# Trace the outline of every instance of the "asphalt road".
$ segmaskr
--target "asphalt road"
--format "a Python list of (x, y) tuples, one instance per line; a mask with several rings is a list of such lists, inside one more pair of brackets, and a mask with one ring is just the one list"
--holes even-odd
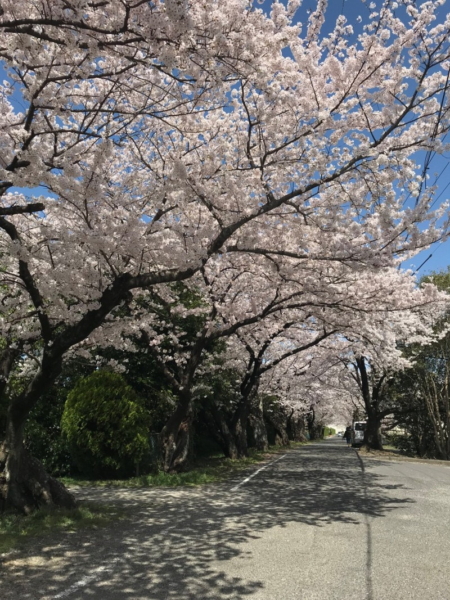
[(446, 466), (365, 459), (338, 439), (294, 449), (248, 479), (201, 489), (172, 491), (150, 490), (83, 490), (80, 497), (123, 503), (128, 509), (131, 519), (97, 531), (63, 535), (52, 541), (41, 542), (27, 552), (10, 558), (0, 568), (0, 597), (4, 600), (189, 600), (380, 600), (450, 600), (450, 468)]

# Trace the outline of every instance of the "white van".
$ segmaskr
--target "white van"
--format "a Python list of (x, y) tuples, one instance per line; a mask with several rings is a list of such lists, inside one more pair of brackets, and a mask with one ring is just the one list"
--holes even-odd
[(351, 441), (352, 447), (359, 446), (363, 445), (364, 437), (364, 433), (367, 426), (367, 422), (353, 422), (351, 430)]

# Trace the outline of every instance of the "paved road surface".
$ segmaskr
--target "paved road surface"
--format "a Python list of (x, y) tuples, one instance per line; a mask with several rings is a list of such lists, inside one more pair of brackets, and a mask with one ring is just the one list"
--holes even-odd
[(170, 491), (152, 490), (91, 490), (80, 492), (80, 496), (100, 498), (129, 505), (132, 521), (118, 523), (108, 529), (64, 535), (54, 542), (41, 543), (28, 554), (18, 556), (1, 566), (1, 599), (9, 600), (203, 600), (450, 600), (450, 467), (411, 462), (385, 462), (360, 458), (358, 452), (347, 448), (341, 440), (332, 440), (291, 451), (244, 483), (240, 480), (204, 489)]

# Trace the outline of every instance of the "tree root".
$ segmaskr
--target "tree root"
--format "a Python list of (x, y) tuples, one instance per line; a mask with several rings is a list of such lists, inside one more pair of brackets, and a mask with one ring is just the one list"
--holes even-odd
[(0, 511), (11, 510), (25, 514), (29, 514), (40, 507), (47, 506), (73, 508), (76, 504), (74, 496), (66, 489), (64, 485), (47, 473), (41, 463), (27, 452), (23, 450), (21, 456), (19, 473), (9, 473), (7, 463), (2, 463), (3, 470), (0, 474)]

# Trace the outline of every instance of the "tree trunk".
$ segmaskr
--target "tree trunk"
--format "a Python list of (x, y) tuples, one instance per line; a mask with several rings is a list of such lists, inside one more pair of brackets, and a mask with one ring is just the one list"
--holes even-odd
[(366, 448), (374, 450), (383, 450), (381, 430), (381, 418), (374, 412), (368, 413), (367, 426), (364, 437), (364, 442), (363, 444)]
[(432, 431), (436, 453), (436, 458), (446, 460), (450, 460), (450, 402), (448, 389), (450, 376), (448, 370), (443, 384), (437, 383), (434, 375), (430, 374), (426, 375), (423, 384), (423, 392), (429, 419), (432, 425)]
[(371, 387), (366, 366), (366, 360), (364, 356), (360, 356), (356, 358), (356, 365), (360, 375), (360, 387), (364, 403), (367, 416), (367, 426), (364, 435), (364, 439), (363, 446), (370, 450), (382, 450), (381, 423), (383, 416), (380, 410), (380, 402), (382, 395), (383, 384), (386, 379), (386, 372), (376, 379), (374, 373), (372, 373), (372, 381), (376, 380)]
[[(0, 511), (13, 510), (27, 514), (42, 506), (58, 506), (66, 508), (75, 507), (75, 499), (63, 485), (51, 476), (47, 474), (41, 463), (27, 452), (23, 445), (23, 436), (26, 420), (31, 410), (36, 404), (41, 395), (53, 384), (61, 369), (61, 358), (46, 351), (43, 355), (40, 369), (21, 395), (9, 400), (4, 437), (0, 447)], [(5, 368), (7, 357), (2, 360), (2, 378), (6, 383), (7, 372)], [(3, 384), (1, 391), (2, 395), (6, 394), (7, 385)]]
[(307, 422), (308, 422), (308, 428), (309, 438), (312, 442), (312, 440), (320, 439), (321, 437), (322, 432), (323, 428), (321, 423), (316, 421), (315, 416), (314, 414), (312, 419), (309, 415)]
[(185, 471), (192, 456), (193, 442), (193, 420), (190, 391), (185, 391), (180, 393), (177, 408), (164, 427), (160, 435), (161, 465), (164, 472), (169, 473)]
[(163, 433), (160, 438), (161, 454), (161, 460), (163, 471), (167, 473), (175, 473), (185, 471), (192, 457), (193, 451), (193, 422), (192, 415), (188, 414), (179, 424), (178, 427), (173, 427), (169, 429), (165, 427)]
[(291, 416), (288, 421), (288, 431), (289, 439), (293, 441), (300, 442), (306, 442), (307, 440), (305, 432), (305, 422), (302, 416), (299, 417)]
[(213, 415), (214, 413), (214, 418), (219, 430), (218, 440), (223, 450), (224, 454), (227, 458), (236, 459), (238, 458), (239, 454), (233, 432), (229, 426), (226, 418), (220, 409), (214, 408)]
[(217, 426), (216, 436), (218, 441), (222, 448), (226, 457), (233, 459), (238, 459), (248, 456), (248, 442), (247, 435), (248, 413), (248, 408), (246, 402), (241, 402), (233, 415), (217, 406), (213, 404), (211, 407), (211, 414)]
[(320, 438), (321, 424), (316, 422), (316, 418), (315, 411), (313, 406), (311, 406), (310, 411), (307, 415), (307, 422), (309, 437), (310, 441)]
[(275, 431), (275, 444), (283, 446), (289, 446), (289, 439), (288, 435), (287, 428), (288, 421), (286, 416), (280, 411), (273, 413), (267, 413), (266, 417), (269, 421), (273, 427)]
[(234, 443), (236, 447), (237, 454), (234, 458), (243, 458), (248, 456), (247, 422), (248, 422), (247, 406), (240, 406), (233, 420), (231, 428), (232, 434), (233, 432)]
[(0, 505), (1, 511), (12, 510), (27, 514), (42, 506), (56, 506), (70, 508), (75, 507), (75, 499), (63, 485), (55, 479), (47, 474), (41, 463), (27, 452), (23, 446), (23, 433), (24, 421), (15, 419), (9, 413), (5, 437), (0, 447)]
[(261, 401), (252, 407), (249, 417), (249, 427), (251, 435), (251, 445), (260, 451), (267, 451), (269, 447), (267, 432), (262, 410)]

